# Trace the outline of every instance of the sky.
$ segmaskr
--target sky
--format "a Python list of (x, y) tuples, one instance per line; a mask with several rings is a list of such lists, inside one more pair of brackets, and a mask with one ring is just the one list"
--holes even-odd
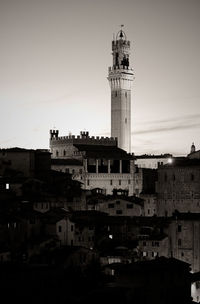
[(175, 156), (186, 155), (190, 152), (190, 146), (194, 141), (197, 151), (200, 147), (200, 0), (50, 0), (0, 0), (0, 137), (0, 148), (18, 147), (29, 148), (49, 148), (49, 129), (57, 128), (61, 136), (71, 134), (77, 135), (82, 131), (89, 131), (91, 136), (110, 136), (111, 114), (111, 100), (108, 79), (108, 67), (112, 65), (111, 44), (113, 34), (119, 32), (121, 23), (131, 45), (130, 64), (133, 68), (135, 77), (132, 90), (131, 114), (132, 118), (132, 151), (136, 154), (152, 154), (171, 153)]

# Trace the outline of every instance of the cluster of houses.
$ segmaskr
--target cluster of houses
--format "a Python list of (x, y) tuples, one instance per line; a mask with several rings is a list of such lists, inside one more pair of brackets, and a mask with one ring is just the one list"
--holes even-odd
[[(184, 265), (191, 265), (190, 274), (200, 272), (200, 181), (200, 163), (198, 151), (194, 151), (184, 158), (174, 158), (168, 155), (138, 157), (128, 154), (115, 146), (113, 156), (105, 146), (112, 147), (112, 141), (90, 139), (84, 134), (83, 142), (78, 138), (79, 143), (73, 138), (63, 140), (71, 141), (68, 148), (63, 148), (62, 139), (57, 139), (55, 133), (51, 134), (54, 145), (53, 158), (48, 150), (31, 150), (16, 148), (0, 150), (0, 263), (25, 263), (30, 264), (39, 263), (52, 264), (62, 261), (64, 267), (77, 267), (83, 271), (92, 263), (98, 263), (105, 274), (115, 277), (117, 272), (122, 273), (128, 266), (139, 265), (149, 265), (157, 261), (178, 261)], [(188, 280), (193, 287), (193, 298), (198, 302), (199, 292), (198, 275), (194, 280)], [(63, 150), (57, 152), (55, 142), (59, 142)], [(140, 163), (145, 160), (145, 167)], [(99, 157), (95, 159), (95, 151)], [(91, 141), (89, 150), (88, 140)], [(155, 159), (159, 160), (155, 166)], [(77, 168), (78, 161), (81, 167)]]

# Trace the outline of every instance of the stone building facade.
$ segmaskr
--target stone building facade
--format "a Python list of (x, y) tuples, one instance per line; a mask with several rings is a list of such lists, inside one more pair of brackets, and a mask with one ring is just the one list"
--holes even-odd
[(58, 137), (58, 130), (54, 131), (50, 130), (50, 148), (52, 155), (52, 167), (53, 169), (65, 171), (70, 170), (74, 179), (80, 181), (83, 189), (88, 189), (99, 188), (103, 189), (105, 194), (112, 194), (114, 189), (122, 189), (127, 190), (129, 195), (133, 195), (134, 191), (134, 156), (117, 147), (117, 140), (113, 138), (96, 137), (90, 137), (88, 132), (81, 132), (80, 136), (74, 136)]
[(200, 160), (196, 159), (180, 158), (174, 158), (172, 163), (158, 168), (157, 196), (157, 200), (158, 216), (171, 216), (176, 209), (180, 212), (200, 212)]

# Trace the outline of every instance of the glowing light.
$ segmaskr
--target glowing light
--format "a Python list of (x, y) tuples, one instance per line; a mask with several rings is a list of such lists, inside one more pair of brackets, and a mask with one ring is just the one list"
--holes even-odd
[(168, 164), (172, 164), (173, 160), (174, 159), (170, 158), (168, 160)]

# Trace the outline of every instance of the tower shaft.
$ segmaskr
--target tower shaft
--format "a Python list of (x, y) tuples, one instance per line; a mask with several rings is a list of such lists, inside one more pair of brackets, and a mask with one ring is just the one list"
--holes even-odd
[(118, 141), (118, 147), (130, 153), (131, 151), (131, 89), (133, 78), (133, 70), (129, 66), (130, 42), (131, 41), (127, 41), (125, 33), (121, 30), (118, 34), (116, 40), (112, 41), (113, 61), (113, 66), (109, 68), (109, 72), (108, 79), (110, 84), (111, 90), (111, 137), (117, 137)]

